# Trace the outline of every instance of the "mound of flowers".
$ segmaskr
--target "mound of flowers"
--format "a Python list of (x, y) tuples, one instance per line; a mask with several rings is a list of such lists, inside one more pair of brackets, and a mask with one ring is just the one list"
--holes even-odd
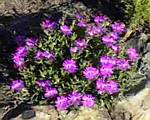
[(35, 37), (25, 38), (25, 42), (18, 41), (18, 48), (16, 48), (16, 52), (12, 54), (12, 59), (14, 63), (14, 67), (18, 69), (20, 78), (12, 81), (11, 85), (11, 89), (15, 92), (19, 92), (25, 88), (29, 91), (30, 95), (36, 94), (38, 101), (44, 100), (51, 104), (55, 105), (59, 110), (66, 110), (72, 107), (82, 106), (87, 107), (92, 107), (98, 103), (102, 100), (111, 98), (116, 97), (121, 93), (125, 92), (127, 88), (131, 86), (129, 79), (131, 74), (128, 73), (135, 72), (136, 67), (136, 63), (140, 56), (135, 48), (130, 48), (126, 49), (124, 43), (122, 39), (126, 32), (126, 28), (125, 24), (117, 21), (115, 22), (111, 21), (107, 16), (103, 15), (96, 16), (91, 18), (86, 16), (82, 14), (77, 14), (71, 18), (73, 19), (61, 19), (58, 21), (54, 21), (51, 19), (47, 19), (42, 22), (41, 25), (43, 32), (39, 38)]

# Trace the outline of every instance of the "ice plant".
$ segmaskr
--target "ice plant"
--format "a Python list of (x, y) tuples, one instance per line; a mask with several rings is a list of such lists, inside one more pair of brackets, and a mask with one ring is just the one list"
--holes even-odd
[(33, 48), (37, 45), (38, 39), (34, 37), (30, 37), (32, 38), (27, 38), (26, 40), (26, 44), (29, 48)]
[(36, 83), (40, 88), (45, 89), (48, 87), (51, 87), (51, 81), (49, 80), (39, 80), (37, 81), (36, 82)]
[(15, 67), (19, 68), (20, 69), (24, 68), (25, 66), (25, 62), (24, 58), (23, 58), (16, 54), (14, 54), (12, 58), (15, 65)]
[(117, 61), (117, 58), (105, 55), (104, 55), (100, 57), (100, 64), (103, 66), (108, 66), (106, 65), (111, 66), (112, 66), (112, 67), (116, 65)]
[(82, 50), (86, 48), (87, 47), (87, 43), (85, 39), (79, 39), (81, 38), (77, 39), (75, 42), (75, 46), (79, 49)]
[(75, 18), (79, 21), (84, 19), (86, 17), (82, 15), (83, 14), (77, 13), (75, 16)]
[(26, 47), (22, 46), (20, 47), (18, 47), (15, 54), (19, 55), (17, 56), (25, 57), (28, 53), (28, 51)]
[(106, 93), (110, 94), (114, 94), (119, 92), (119, 85), (116, 81), (112, 80), (108, 80), (105, 87), (106, 91)]
[(102, 79), (98, 79), (96, 82), (96, 88), (98, 92), (98, 93), (103, 94), (114, 94), (119, 92), (119, 85), (116, 81), (112, 80), (107, 80), (107, 81)]
[(82, 96), (81, 93), (77, 92), (73, 91), (75, 92), (72, 92), (71, 95), (70, 93), (68, 97), (70, 101), (71, 106), (72, 105), (76, 105), (74, 106), (79, 105), (81, 104), (81, 100)]
[(84, 77), (89, 80), (95, 80), (99, 75), (99, 70), (97, 68), (93, 67), (86, 67), (83, 72)]
[(102, 94), (106, 93), (106, 81), (102, 79), (98, 79), (96, 82), (96, 88), (98, 92), (98, 93)]
[(132, 48), (129, 48), (127, 51), (128, 56), (130, 60), (134, 62), (138, 60), (139, 56), (139, 55), (136, 49)]
[(121, 33), (125, 32), (125, 24), (120, 22), (114, 22), (116, 23), (112, 24), (112, 27), (113, 31), (119, 34), (123, 34)]
[(81, 21), (77, 23), (77, 27), (78, 26), (82, 28), (86, 28), (87, 27), (87, 23), (83, 21)]
[(68, 98), (69, 97), (61, 96), (56, 98), (58, 99), (55, 101), (55, 104), (58, 110), (63, 110), (61, 111), (66, 110), (70, 107), (70, 102)]
[(70, 73), (76, 73), (78, 71), (78, 67), (76, 61), (72, 59), (68, 59), (64, 61), (63, 64), (63, 69)]
[(82, 96), (82, 104), (84, 107), (88, 107), (89, 108), (94, 107), (95, 103), (96, 105), (95, 101), (95, 97), (94, 97), (90, 94), (86, 94)]
[[(65, 18), (62, 15), (62, 19), (59, 19), (58, 23), (49, 19), (44, 20), (41, 25), (43, 32), (41, 32), (39, 38), (32, 37), (28, 38), (24, 37), (18, 39), (23, 39), (18, 46), (15, 53), (13, 54), (12, 58), (15, 65), (19, 70), (19, 75), (22, 80), (17, 80), (12, 82), (11, 86), (12, 90), (16, 91), (20, 91), (24, 86), (24, 82), (26, 83), (26, 87), (29, 92), (30, 96), (37, 95), (39, 102), (46, 103), (48, 101), (53, 104), (54, 103), (58, 110), (67, 110), (72, 107), (84, 106), (85, 107), (93, 107), (97, 103), (101, 103), (100, 101), (105, 101), (102, 103), (108, 103), (113, 100), (119, 95), (123, 95), (124, 91), (123, 89), (127, 87), (130, 88), (137, 84), (137, 82), (130, 80), (133, 74), (137, 69), (136, 62), (139, 58), (139, 54), (134, 48), (130, 48), (126, 50), (124, 45), (122, 41), (123, 35), (126, 31), (126, 28), (124, 24), (120, 22), (111, 21), (108, 17), (104, 15), (100, 15), (93, 17), (89, 16), (88, 17), (86, 13), (76, 14), (76, 16), (70, 18), (68, 13)], [(44, 31), (47, 34), (43, 34)], [(136, 68), (133, 71), (132, 68)], [(122, 94), (117, 94), (119, 92)]]
[(115, 32), (111, 32), (110, 34), (109, 32), (110, 38), (111, 36), (114, 40), (118, 41), (120, 38), (119, 34)]
[(94, 22), (98, 23), (102, 23), (107, 21), (108, 19), (109, 21), (108, 17), (104, 16), (97, 16), (94, 18)]
[(116, 44), (117, 42), (114, 37), (113, 37), (110, 35), (106, 35), (104, 36), (103, 36), (101, 40), (102, 40), (103, 43), (107, 46), (109, 46), (113, 44)]
[(87, 29), (87, 34), (92, 37), (99, 36), (101, 36), (105, 31), (105, 29), (100, 26), (94, 25), (96, 26), (88, 26)]
[(96, 32), (94, 31), (92, 26), (88, 26), (87, 29), (87, 33), (88, 35), (93, 37), (94, 35), (95, 37)]
[(48, 30), (52, 31), (53, 30), (55, 29), (57, 24), (55, 24), (57, 23), (51, 20), (48, 19), (42, 22), (42, 28)]
[(64, 35), (72, 35), (72, 30), (69, 26), (65, 25), (64, 25), (60, 27), (60, 29)]
[(25, 57), (27, 56), (28, 52), (27, 48), (25, 47), (18, 47), (16, 51), (12, 56), (13, 62), (15, 63), (15, 67), (20, 68), (18, 69), (23, 69), (25, 66)]
[(42, 51), (38, 50), (40, 51), (37, 51), (35, 58), (38, 60), (43, 60), (44, 59), (44, 55)]
[(72, 54), (76, 54), (78, 51), (79, 50), (78, 47), (71, 47), (70, 50), (71, 55)]
[(121, 69), (119, 70), (125, 71), (129, 70), (131, 67), (131, 65), (130, 65), (128, 60), (124, 59), (118, 59), (117, 62), (117, 69)]
[(23, 81), (19, 79), (20, 80), (13, 80), (11, 84), (11, 88), (13, 91), (20, 92), (25, 86), (24, 87), (24, 82)]
[(35, 58), (38, 60), (41, 60), (46, 59), (51, 61), (52, 63), (56, 58), (56, 57), (54, 53), (53, 52), (45, 51), (39, 51), (41, 50), (37, 51)]
[(45, 51), (43, 52), (43, 56), (47, 59), (51, 61), (54, 61), (56, 58), (55, 54), (53, 52)]
[(100, 70), (100, 75), (105, 78), (107, 77), (111, 77), (112, 76), (114, 72), (113, 71), (113, 67), (110, 65), (103, 65), (105, 66), (101, 66), (99, 72)]
[(56, 97), (58, 94), (58, 90), (56, 88), (50, 87), (46, 87), (45, 90), (44, 97), (48, 99), (50, 99)]
[(118, 54), (121, 50), (121, 46), (117, 45), (112, 45), (110, 46), (113, 51)]

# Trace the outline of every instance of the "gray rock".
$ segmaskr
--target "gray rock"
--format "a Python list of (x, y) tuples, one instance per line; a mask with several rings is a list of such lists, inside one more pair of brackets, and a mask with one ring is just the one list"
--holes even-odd
[(28, 119), (32, 118), (36, 116), (35, 111), (31, 110), (26, 110), (28, 111), (24, 111), (22, 114), (22, 118), (24, 119)]
[[(125, 110), (126, 111), (130, 113), (129, 115), (131, 115), (132, 120), (150, 120), (150, 88), (146, 88), (142, 90), (134, 96), (130, 96), (126, 98), (119, 102), (118, 103), (116, 106), (116, 108), (120, 108)], [(121, 118), (120, 120), (122, 120)]]
[(143, 33), (136, 33), (134, 37), (130, 39), (127, 43), (127, 48), (130, 47), (136, 48), (140, 53), (141, 53), (145, 52), (143, 50), (146, 45), (146, 43), (148, 39), (148, 35), (147, 35)]
[(111, 111), (111, 118), (114, 120), (131, 120), (132, 116), (130, 112), (126, 111), (123, 107), (118, 106), (114, 106), (116, 107), (112, 110)]
[(75, 111), (72, 112), (72, 111), (68, 113), (66, 112), (60, 112), (60, 116), (61, 114), (60, 119), (63, 120), (111, 120), (110, 115), (109, 117), (108, 111), (104, 108), (99, 109), (99, 107), (97, 106), (93, 107), (95, 108), (90, 108), (80, 107), (79, 110)]
[[(24, 112), (21, 114), (20, 114), (14, 118), (10, 119), (13, 120), (23, 120), (27, 119), (32, 120), (58, 120), (58, 114), (55, 108), (51, 106), (32, 106), (32, 108), (31, 106), (32, 110), (27, 110), (29, 111)], [(24, 113), (24, 118), (23, 116)], [(35, 115), (36, 113), (36, 117)]]
[(68, 0), (35, 0), (37, 1), (33, 0), (8, 0), (10, 1), (6, 0), (2, 0), (2, 2), (0, 2), (0, 14), (5, 15), (11, 15), (11, 16), (15, 14), (16, 15), (23, 14), (27, 14), (39, 12), (41, 9), (45, 9), (51, 6), (52, 5), (60, 4), (70, 1)]

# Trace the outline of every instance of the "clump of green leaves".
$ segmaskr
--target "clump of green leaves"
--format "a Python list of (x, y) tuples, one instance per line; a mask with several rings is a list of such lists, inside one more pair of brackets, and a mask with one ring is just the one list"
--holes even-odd
[(150, 22), (150, 1), (148, 0), (122, 0), (123, 4), (125, 5), (125, 9), (124, 9), (126, 13), (128, 18), (129, 18), (129, 23), (130, 27), (134, 28), (139, 26), (140, 24), (144, 24), (146, 22)]
[[(113, 99), (119, 95), (118, 93), (122, 94), (127, 91), (137, 83), (134, 81), (130, 81), (133, 75), (137, 70), (135, 64), (139, 57), (139, 55), (134, 48), (128, 49), (128, 53), (126, 50), (124, 41), (122, 39), (126, 30), (125, 24), (120, 22), (115, 22), (111, 21), (108, 17), (103, 15), (97, 16), (91, 19), (90, 17), (80, 13), (73, 16), (68, 16), (56, 22), (51, 19), (44, 20), (42, 23), (42, 27), (44, 31), (39, 38), (27, 38), (25, 42), (24, 46), (19, 47), (13, 55), (13, 60), (15, 64), (19, 71), (20, 76), (20, 80), (16, 80), (12, 81), (11, 89), (18, 92), (22, 90), (22, 88), (26, 87), (32, 97), (31, 97), (34, 102), (43, 103), (49, 102), (54, 105), (54, 101), (58, 109), (66, 109), (73, 105), (77, 106), (81, 104), (86, 107), (91, 107), (95, 105), (95, 102), (110, 105)], [(69, 101), (74, 102), (71, 105)]]

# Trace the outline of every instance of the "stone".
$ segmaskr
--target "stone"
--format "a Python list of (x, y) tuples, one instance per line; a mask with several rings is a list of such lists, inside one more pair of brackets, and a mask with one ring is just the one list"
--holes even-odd
[(88, 108), (81, 106), (81, 108), (80, 106), (78, 110), (64, 111), (59, 111), (59, 116), (60, 120), (111, 120), (111, 118), (109, 114), (107, 109), (103, 107), (99, 108), (97, 105), (93, 108)]
[(145, 87), (145, 88), (138, 93), (134, 96), (131, 96), (119, 102), (117, 106), (120, 107), (126, 111), (130, 113), (131, 113), (132, 120), (150, 120), (150, 88)]
[(111, 118), (114, 120), (131, 120), (132, 117), (130, 112), (126, 111), (123, 107), (117, 106), (115, 106), (111, 111)]
[(57, 110), (52, 106), (49, 105), (45, 106), (33, 106), (32, 108), (35, 112), (36, 110), (36, 120), (39, 119), (40, 120), (39, 117), (43, 117), (38, 114), (40, 113), (41, 114), (45, 114), (45, 117), (47, 118), (43, 118), (44, 120), (48, 119), (49, 120), (58, 120), (58, 114)]
[(35, 0), (37, 1), (33, 0), (8, 0), (10, 1), (6, 0), (2, 0), (2, 1), (0, 0), (0, 14), (8, 16), (8, 15), (12, 15), (11, 16), (15, 14), (17, 15), (26, 14), (30, 14), (31, 12), (33, 13), (40, 12), (41, 9), (46, 9), (51, 6), (53, 5), (62, 4), (66, 2), (69, 2), (69, 0)]
[(25, 119), (32, 120), (58, 120), (58, 114), (54, 107), (50, 106), (32, 106), (31, 109), (33, 110), (27, 110), (25, 111), (21, 114), (20, 114), (14, 118), (10, 119), (13, 120), (27, 120)]
[[(43, 112), (37, 111), (36, 114), (38, 115), (34, 118), (32, 120), (53, 120), (53, 119), (51, 119), (51, 116)], [(55, 120), (55, 119), (54, 119)]]
[(2, 107), (0, 104), (0, 120), (2, 120), (5, 110), (5, 107)]
[(24, 119), (28, 119), (32, 118), (36, 116), (35, 111), (31, 110), (26, 110), (28, 111), (24, 111), (22, 114), (22, 118)]

